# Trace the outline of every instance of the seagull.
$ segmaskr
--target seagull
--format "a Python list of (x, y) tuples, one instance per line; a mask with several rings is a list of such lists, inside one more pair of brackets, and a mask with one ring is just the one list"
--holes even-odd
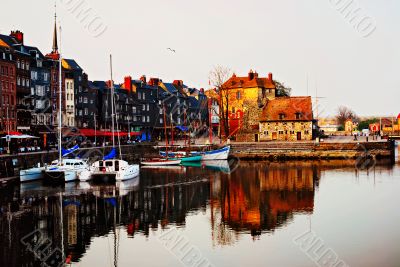
[(171, 48), (167, 48), (167, 50), (169, 50), (174, 53), (176, 53), (176, 51), (175, 50)]

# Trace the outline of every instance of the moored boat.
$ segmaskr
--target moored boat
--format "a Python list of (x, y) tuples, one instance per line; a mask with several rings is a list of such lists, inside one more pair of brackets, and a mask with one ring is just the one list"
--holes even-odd
[(193, 155), (202, 155), (202, 159), (203, 161), (212, 160), (227, 160), (229, 156), (230, 148), (230, 146), (227, 146), (222, 148), (214, 150), (202, 152), (192, 152)]
[(142, 165), (151, 166), (165, 166), (178, 165), (181, 163), (181, 159), (171, 158), (154, 158), (156, 159), (151, 159), (142, 161), (141, 163)]

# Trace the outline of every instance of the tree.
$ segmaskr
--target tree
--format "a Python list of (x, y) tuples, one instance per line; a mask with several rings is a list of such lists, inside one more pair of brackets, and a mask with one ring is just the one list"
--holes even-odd
[[(216, 65), (210, 72), (209, 76), (210, 84), (217, 88), (217, 91), (219, 95), (219, 102), (220, 110), (219, 115), (220, 119), (220, 123), (222, 122), (225, 134), (227, 137), (229, 134), (229, 93), (226, 91), (224, 95), (222, 85), (228, 80), (231, 75), (231, 70), (228, 68), (220, 65)], [(221, 138), (221, 131), (220, 136)]]
[(379, 119), (375, 118), (370, 119), (364, 120), (359, 122), (358, 126), (358, 130), (361, 131), (364, 129), (369, 129), (369, 125), (375, 123), (379, 121)]
[(336, 119), (339, 125), (344, 126), (346, 121), (346, 120), (350, 119), (354, 121), (352, 122), (356, 122), (360, 120), (359, 119), (355, 112), (349, 108), (345, 106), (340, 106), (337, 111)]
[(280, 82), (276, 80), (274, 80), (274, 81), (276, 88), (276, 95), (279, 96), (290, 96), (291, 94), (292, 88), (287, 86), (282, 82)]

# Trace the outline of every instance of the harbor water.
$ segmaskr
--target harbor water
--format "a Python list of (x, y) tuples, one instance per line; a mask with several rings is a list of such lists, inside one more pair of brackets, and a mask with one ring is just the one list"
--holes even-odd
[(318, 162), (236, 162), (232, 164), (194, 164), (186, 167), (142, 168), (140, 177), (123, 183), (107, 185), (95, 185), (87, 183), (70, 183), (62, 187), (45, 187), (39, 182), (10, 186), (0, 191), (0, 266), (40, 266), (44, 263), (56, 267), (60, 262), (59, 254), (67, 266), (230, 266), (291, 266), (295, 267), (330, 266), (397, 267), (400, 263), (400, 213), (397, 208), (400, 201), (400, 167), (397, 162), (370, 163), (362, 166), (346, 161)]

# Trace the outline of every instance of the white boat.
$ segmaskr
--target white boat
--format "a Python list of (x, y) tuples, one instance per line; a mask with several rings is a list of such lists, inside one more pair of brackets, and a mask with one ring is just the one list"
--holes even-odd
[(78, 180), (78, 177), (81, 172), (85, 171), (89, 168), (88, 164), (84, 161), (80, 159), (63, 159), (60, 164), (48, 166), (44, 172), (44, 176), (45, 182), (50, 183), (65, 183), (74, 181)]
[[(116, 159), (117, 154), (115, 148), (115, 140), (114, 136), (115, 130), (114, 126), (115, 122), (114, 122), (116, 113), (115, 109), (114, 96), (114, 84), (112, 72), (112, 58), (110, 54), (111, 85), (111, 109), (112, 127), (111, 125), (113, 147), (112, 151), (101, 160), (96, 161), (92, 164), (91, 168), (84, 172), (79, 177), (80, 181), (86, 181), (90, 180), (94, 178), (109, 181), (124, 181), (135, 178), (139, 175), (140, 169), (139, 165), (135, 164), (130, 165), (128, 162), (121, 159)], [(119, 155), (121, 158), (121, 151), (119, 135), (118, 134), (119, 151)]]
[(230, 146), (227, 146), (220, 149), (213, 150), (209, 151), (201, 152), (192, 152), (193, 155), (200, 154), (202, 155), (202, 159), (203, 161), (212, 160), (227, 160), (229, 156), (230, 148)]
[(181, 163), (181, 159), (173, 159), (159, 158), (155, 158), (157, 159), (153, 159), (142, 161), (141, 164), (147, 166), (165, 166), (178, 165)]
[(82, 173), (82, 179), (80, 176), (80, 181), (91, 179), (95, 177), (98, 178), (104, 177), (108, 177), (116, 181), (124, 181), (132, 179), (138, 176), (140, 171), (139, 169), (139, 165), (135, 164), (131, 165), (126, 161), (117, 159), (111, 159), (105, 160), (97, 161), (93, 163), (90, 169), (90, 177), (88, 177), (88, 172)]
[[(40, 162), (37, 167), (30, 168), (25, 170), (20, 170), (19, 174), (20, 176), (20, 182), (22, 183), (34, 181), (38, 180), (43, 179), (44, 175), (44, 171), (46, 170), (46, 166), (40, 166)], [(54, 166), (58, 164), (58, 160), (56, 160), (52, 162), (50, 166)]]
[(43, 177), (43, 172), (45, 169), (45, 167), (40, 167), (40, 164), (38, 167), (34, 167), (29, 169), (24, 170), (20, 170), (19, 174), (20, 176), (20, 181), (21, 183), (26, 182), (28, 182), (42, 179)]

